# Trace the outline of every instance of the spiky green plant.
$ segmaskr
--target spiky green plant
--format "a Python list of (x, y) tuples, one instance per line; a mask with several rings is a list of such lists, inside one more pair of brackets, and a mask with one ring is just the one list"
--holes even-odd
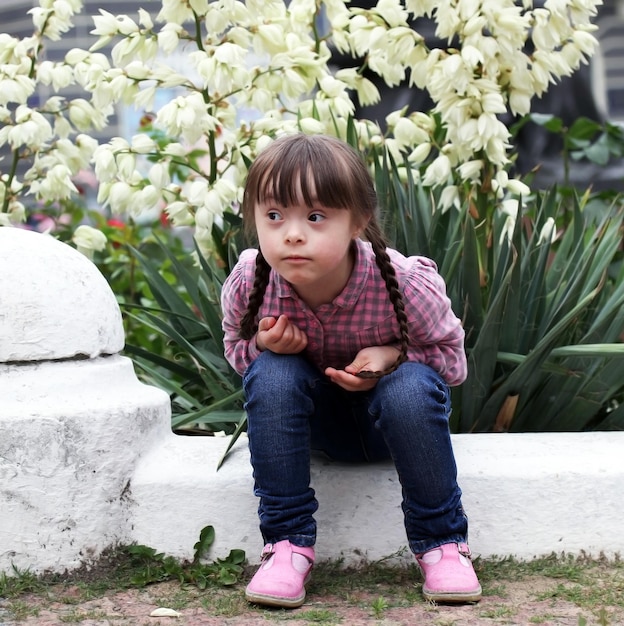
[(564, 199), (555, 188), (530, 196), (511, 230), (505, 215), (495, 211), (477, 221), (477, 213), (471, 205), (442, 213), (436, 209), (437, 197), (412, 180), (404, 181), (404, 172), (396, 164), (383, 161), (376, 166), (376, 185), (386, 212), (387, 227), (397, 247), (406, 254), (428, 255), (438, 263), (455, 310), (464, 323), (469, 364), (468, 380), (454, 391), (453, 431), (460, 432), (505, 431), (568, 431), (624, 429), (624, 380), (621, 375), (624, 353), (624, 268), (621, 261), (621, 242), (624, 229), (624, 209), (620, 203), (607, 204), (588, 193), (581, 197), (569, 188)]

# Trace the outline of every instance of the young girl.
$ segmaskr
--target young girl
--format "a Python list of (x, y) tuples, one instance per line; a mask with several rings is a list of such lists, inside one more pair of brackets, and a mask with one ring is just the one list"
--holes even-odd
[(338, 461), (359, 462), (393, 458), (402, 487), (404, 520), (409, 545), (424, 575), (423, 593), (427, 599), (445, 602), (478, 602), (482, 591), (469, 558), (466, 517), (462, 507), (448, 425), (450, 406), (448, 385), (459, 385), (467, 376), (462, 326), (451, 310), (444, 283), (431, 259), (405, 256), (387, 247), (376, 219), (377, 202), (372, 179), (361, 157), (347, 144), (332, 137), (299, 135), (281, 137), (260, 153), (249, 172), (242, 206), (244, 225), (258, 236), (259, 249), (244, 250), (222, 289), (226, 358), (243, 377), (248, 423), (248, 437), (264, 547), (261, 564), (245, 591), (250, 602), (281, 607), (297, 607), (304, 603), (306, 583), (314, 562), (317, 500), (310, 484), (310, 452), (315, 449)]

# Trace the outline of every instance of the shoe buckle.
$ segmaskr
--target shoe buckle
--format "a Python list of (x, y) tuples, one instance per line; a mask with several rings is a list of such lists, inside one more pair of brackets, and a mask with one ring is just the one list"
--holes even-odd
[(261, 561), (266, 561), (274, 552), (274, 544), (270, 543), (269, 543), (264, 546), (264, 547), (261, 553)]
[(461, 555), (466, 557), (469, 558), (471, 557), (471, 551), (467, 543), (458, 543), (458, 551)]

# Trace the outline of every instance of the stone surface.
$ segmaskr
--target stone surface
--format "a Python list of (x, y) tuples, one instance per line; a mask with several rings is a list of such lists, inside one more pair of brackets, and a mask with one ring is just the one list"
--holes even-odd
[(127, 538), (129, 509), (132, 505), (128, 485), (130, 477), (143, 456), (161, 438), (169, 432), (170, 409), (168, 396), (162, 391), (142, 384), (137, 380), (131, 360), (116, 355), (87, 360), (54, 362), (26, 365), (0, 365), (0, 543), (0, 571), (10, 572), (13, 565), (34, 571), (74, 569), (98, 556), (102, 550)]
[(111, 289), (94, 264), (71, 247), (43, 234), (4, 226), (0, 230), (0, 448), (0, 572), (12, 572), (14, 567), (35, 572), (70, 570), (96, 558), (104, 549), (125, 539), (128, 530), (129, 480), (144, 453), (162, 436), (170, 433), (170, 402), (166, 393), (138, 382), (131, 360), (118, 354), (124, 342), (120, 310)]
[(0, 362), (28, 362), (80, 357), (85, 358), (118, 353), (124, 346), (124, 334), (120, 311), (110, 287), (95, 265), (81, 253), (48, 235), (13, 227), (0, 227), (0, 352)]
[[(453, 439), (465, 507), (470, 521), (470, 544), (475, 553), (484, 556), (512, 556), (525, 560), (553, 552), (624, 555), (620, 503), (624, 498), (624, 433), (549, 433), (503, 434), (454, 434)], [(132, 501), (131, 536), (134, 540), (180, 558), (190, 558), (201, 528), (209, 524), (215, 527), (214, 555), (225, 557), (231, 548), (244, 548), (251, 562), (257, 562), (262, 545), (258, 530), (251, 468), (244, 440), (238, 443), (219, 471), (215, 469), (226, 447), (227, 439), (177, 437), (171, 433), (144, 457), (131, 481)], [(315, 459), (312, 469), (312, 481), (319, 500), (317, 553), (320, 560), (343, 558), (346, 564), (356, 564), (363, 559), (377, 560), (402, 551), (409, 560), (400, 506), (401, 490), (392, 464), (348, 465)]]

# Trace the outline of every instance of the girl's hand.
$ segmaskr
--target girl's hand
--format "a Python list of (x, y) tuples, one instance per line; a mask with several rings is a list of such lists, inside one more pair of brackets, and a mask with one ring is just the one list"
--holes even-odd
[(324, 373), (334, 382), (348, 391), (367, 391), (373, 388), (377, 383), (378, 379), (374, 378), (360, 378), (355, 375), (362, 371), (379, 371), (391, 366), (397, 360), (399, 351), (395, 348), (391, 346), (374, 346), (365, 348), (358, 353), (352, 363), (346, 366), (344, 370), (337, 370), (333, 368), (327, 368)]
[(295, 354), (304, 350), (308, 342), (306, 334), (288, 320), (287, 316), (282, 315), (278, 318), (272, 317), (265, 317), (260, 320), (256, 337), (256, 344), (261, 351), (268, 350), (275, 353), (282, 354)]

